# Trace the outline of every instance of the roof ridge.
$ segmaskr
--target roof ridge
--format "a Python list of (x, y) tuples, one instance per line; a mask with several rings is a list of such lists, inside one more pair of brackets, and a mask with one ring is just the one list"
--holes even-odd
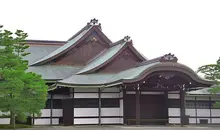
[(98, 26), (101, 30), (101, 25), (102, 24), (98, 23), (98, 20), (94, 18), (95, 19), (91, 19), (90, 22), (87, 23), (84, 27), (71, 37), (66, 41), (69, 41), (73, 39), (85, 30), (89, 29), (91, 26)]
[(120, 44), (124, 42), (128, 42), (132, 41), (129, 36), (125, 36), (125, 37), (117, 41), (112, 44), (111, 45), (112, 48), (114, 46)]
[(46, 43), (49, 44), (47, 43), (54, 44), (58, 44), (67, 43), (67, 41), (63, 41), (53, 40), (36, 40), (28, 39), (24, 41), (30, 43), (34, 43), (41, 42)]
[(88, 24), (85, 26), (75, 34), (66, 41), (69, 41), (73, 39), (79, 35), (81, 33), (86, 30), (90, 28), (91, 26), (92, 25)]

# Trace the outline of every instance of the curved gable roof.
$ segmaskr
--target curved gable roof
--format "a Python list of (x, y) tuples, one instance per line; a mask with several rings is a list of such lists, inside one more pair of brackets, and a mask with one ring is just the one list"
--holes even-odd
[[(70, 77), (60, 81), (58, 81), (58, 84), (62, 85), (73, 86), (89, 85), (91, 86), (95, 85), (100, 87), (101, 86), (113, 86), (116, 84), (131, 83), (139, 81), (143, 79), (148, 75), (154, 72), (159, 71), (176, 71), (184, 73), (191, 77), (194, 80), (200, 83), (206, 84), (207, 85), (211, 85), (215, 83), (212, 81), (203, 79), (198, 76), (193, 70), (186, 66), (182, 64), (176, 62), (168, 61), (164, 62), (155, 60), (155, 62), (153, 62), (129, 69), (115, 74), (108, 75), (99, 73), (95, 74), (81, 75), (73, 75)], [(95, 79), (99, 79), (95, 82), (93, 80)], [(106, 76), (105, 77), (103, 80), (102, 76)]]
[(37, 61), (30, 65), (37, 65), (42, 63), (54, 57), (58, 56), (58, 55), (66, 50), (72, 46), (74, 46), (77, 42), (78, 41), (83, 38), (83, 36), (90, 31), (92, 27), (91, 27), (87, 30), (82, 31), (79, 35), (78, 35), (72, 39), (62, 46), (51, 53), (49, 54)]

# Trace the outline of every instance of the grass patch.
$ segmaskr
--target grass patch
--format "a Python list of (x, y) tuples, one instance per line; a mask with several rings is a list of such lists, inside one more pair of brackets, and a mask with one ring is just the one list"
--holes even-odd
[[(13, 129), (14, 128), (13, 125), (8, 124), (6, 125), (0, 125), (0, 129)], [(16, 124), (16, 126), (15, 124), (16, 128), (31, 128), (32, 126), (24, 124)]]

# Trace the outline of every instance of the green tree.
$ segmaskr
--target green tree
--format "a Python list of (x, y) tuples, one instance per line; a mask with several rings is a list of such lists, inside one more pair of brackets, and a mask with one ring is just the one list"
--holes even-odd
[[(215, 94), (219, 92), (220, 92), (220, 57), (216, 62), (216, 64), (210, 64), (199, 67), (197, 72), (200, 73), (204, 74), (204, 78), (207, 79), (215, 81), (216, 83), (215, 87), (214, 87), (208, 91), (212, 92), (211, 93)], [(218, 101), (215, 105), (216, 107), (220, 107), (220, 103)]]
[(28, 68), (28, 61), (24, 60), (23, 57), (29, 54), (25, 50), (29, 47), (25, 41), (27, 34), (21, 30), (17, 30), (14, 34), (10, 31), (6, 30), (2, 30), (2, 26), (0, 26), (0, 76), (1, 80), (0, 81), (0, 110), (3, 111), (10, 112), (11, 119), (9, 124), (15, 124), (15, 117), (21, 118), (31, 114), (40, 114), (40, 110), (44, 108), (47, 97), (47, 91), (48, 87), (45, 82), (40, 75), (30, 72), (25, 72)]

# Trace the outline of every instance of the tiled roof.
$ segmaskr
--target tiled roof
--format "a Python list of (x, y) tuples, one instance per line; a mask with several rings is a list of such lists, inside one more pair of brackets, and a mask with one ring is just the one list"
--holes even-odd
[(91, 27), (88, 29), (83, 31), (78, 35), (69, 41), (64, 45), (57, 49), (51, 53), (40, 59), (32, 64), (30, 65), (34, 65), (49, 59), (57, 55), (67, 49), (71, 46), (75, 44), (78, 40), (84, 36), (92, 27)]
[(74, 86), (75, 85), (106, 85), (115, 82), (120, 82), (120, 80), (132, 79), (136, 78), (144, 71), (148, 68), (157, 64), (159, 64), (159, 62), (158, 62), (156, 63), (155, 63), (147, 65), (134, 68), (129, 69), (118, 73), (110, 74), (97, 73), (93, 74), (81, 75), (74, 75), (68, 78), (58, 81), (58, 83), (65, 84), (70, 84)]
[(31, 53), (30, 54), (24, 57), (24, 59), (29, 61), (29, 65), (32, 64), (38, 60), (39, 60), (44, 57), (48, 55), (55, 50), (61, 46), (56, 46), (52, 45), (54, 46), (42, 45), (36, 45), (38, 46), (34, 45), (31, 45), (27, 50), (27, 52)]
[[(197, 90), (195, 90), (187, 92), (186, 93), (190, 95), (211, 95), (215, 93), (212, 93), (211, 94), (210, 90), (215, 88), (218, 86), (214, 85), (208, 88), (205, 88)], [(218, 95), (220, 95), (220, 93), (216, 93)]]
[(28, 72), (34, 72), (43, 76), (41, 77), (46, 80), (58, 80), (66, 78), (74, 74), (79, 71), (82, 67), (80, 66), (72, 66), (56, 65), (45, 65), (41, 66), (31, 66), (28, 68)]

